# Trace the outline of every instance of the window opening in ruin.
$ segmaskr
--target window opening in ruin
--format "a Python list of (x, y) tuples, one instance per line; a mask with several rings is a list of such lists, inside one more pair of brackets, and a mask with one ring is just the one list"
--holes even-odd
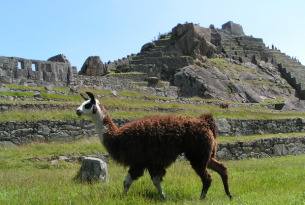
[(37, 71), (37, 67), (36, 63), (32, 63), (32, 71)]
[(51, 65), (49, 64), (46, 65), (46, 70), (47, 72), (51, 72)]
[(22, 62), (18, 62), (18, 69), (23, 69), (22, 66)]

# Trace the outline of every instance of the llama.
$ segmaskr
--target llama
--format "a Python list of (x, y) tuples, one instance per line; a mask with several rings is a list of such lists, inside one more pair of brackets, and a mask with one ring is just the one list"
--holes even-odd
[(224, 109), (228, 109), (228, 103), (221, 103), (220, 106), (220, 108)]
[[(162, 179), (165, 175), (166, 171), (165, 169), (171, 165), (181, 153), (184, 153), (193, 168), (202, 180), (203, 186), (200, 198), (204, 199), (211, 184), (212, 180), (212, 175), (208, 172), (207, 167), (217, 172), (221, 175), (226, 193), (231, 198), (232, 196), (229, 189), (227, 168), (216, 160), (216, 153), (212, 154), (216, 149), (216, 142), (214, 134), (218, 129), (214, 123), (215, 121), (212, 115), (207, 116), (200, 118), (195, 118), (187, 116), (174, 116), (176, 115), (147, 117), (132, 122), (125, 125), (120, 128), (116, 127), (108, 113), (100, 102), (96, 99), (92, 93), (86, 92), (91, 99), (82, 96), (86, 101), (75, 111), (78, 116), (85, 115), (89, 115), (94, 125), (101, 142), (105, 147), (112, 158), (121, 165), (130, 167), (124, 182), (123, 194), (125, 195), (128, 191), (133, 182), (143, 175), (145, 170), (148, 170), (153, 183), (156, 187), (162, 199), (165, 199), (165, 195), (162, 189), (161, 184)], [(214, 130), (210, 129), (214, 127)]]

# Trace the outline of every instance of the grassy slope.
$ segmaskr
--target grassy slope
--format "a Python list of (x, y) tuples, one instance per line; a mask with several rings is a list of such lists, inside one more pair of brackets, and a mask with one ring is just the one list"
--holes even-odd
[(112, 161), (108, 161), (109, 183), (83, 184), (73, 180), (81, 165), (76, 163), (61, 162), (53, 167), (47, 162), (30, 162), (26, 159), (39, 156), (51, 156), (55, 155), (80, 154), (85, 155), (92, 154), (105, 149), (96, 141), (81, 141), (76, 143), (58, 144), (43, 144), (13, 148), (0, 148), (0, 204), (145, 204), (153, 204), (157, 203), (168, 204), (197, 204), (201, 203), (210, 204), (301, 204), (305, 202), (304, 155), (295, 156), (277, 157), (267, 159), (253, 160), (229, 161), (224, 162), (228, 168), (230, 175), (229, 180), (231, 191), (234, 197), (231, 202), (225, 194), (220, 177), (215, 172), (211, 172), (213, 177), (212, 185), (204, 202), (199, 201), (199, 197), (202, 186), (200, 179), (192, 169), (188, 162), (184, 161), (175, 163), (168, 170), (162, 186), (167, 196), (167, 202), (162, 202), (147, 173), (132, 185), (131, 190), (125, 198), (121, 196), (123, 187), (122, 182), (127, 174), (128, 169), (116, 164)]

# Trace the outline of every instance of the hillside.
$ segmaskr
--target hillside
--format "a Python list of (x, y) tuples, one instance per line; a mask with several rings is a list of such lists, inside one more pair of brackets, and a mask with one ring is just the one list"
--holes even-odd
[[(105, 65), (109, 73), (111, 69), (118, 73), (139, 72), (146, 73), (148, 77), (147, 82), (152, 78), (157, 82), (163, 81), (162, 88), (178, 87), (176, 96), (185, 97), (190, 97), (197, 96), (204, 99), (216, 99), (237, 102), (243, 102), (243, 101), (255, 103), (276, 99), (280, 101), (296, 101), (303, 98), (302, 89), (298, 87), (297, 83), (292, 83), (293, 74), (283, 75), (282, 67), (289, 67), (289, 71), (297, 71), (300, 73), (304, 71), (304, 67), (294, 59), (280, 52), (279, 49), (266, 47), (261, 39), (245, 35), (241, 26), (232, 22), (229, 22), (223, 25), (222, 29), (215, 29), (213, 25), (208, 28), (203, 28), (198, 25), (190, 23), (180, 24), (173, 28), (171, 33), (160, 35), (158, 40), (143, 45), (140, 53), (132, 55), (125, 59)], [(86, 74), (94, 73), (88, 65), (87, 61), (91, 62), (89, 57), (79, 74)], [(299, 83), (303, 79), (303, 75), (295, 74)], [(158, 83), (152, 84), (147, 83), (149, 87), (158, 87)], [(164, 81), (168, 83), (166, 87)]]

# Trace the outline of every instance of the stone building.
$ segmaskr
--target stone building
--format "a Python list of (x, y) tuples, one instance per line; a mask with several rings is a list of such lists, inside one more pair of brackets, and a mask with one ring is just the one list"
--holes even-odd
[(0, 56), (0, 83), (18, 84), (34, 86), (44, 86), (52, 84), (56, 86), (61, 86), (65, 87), (70, 85), (74, 83), (74, 78), (77, 73), (77, 67), (72, 67), (65, 55), (61, 54), (51, 58), (46, 61), (44, 61), (14, 57), (8, 57)]

